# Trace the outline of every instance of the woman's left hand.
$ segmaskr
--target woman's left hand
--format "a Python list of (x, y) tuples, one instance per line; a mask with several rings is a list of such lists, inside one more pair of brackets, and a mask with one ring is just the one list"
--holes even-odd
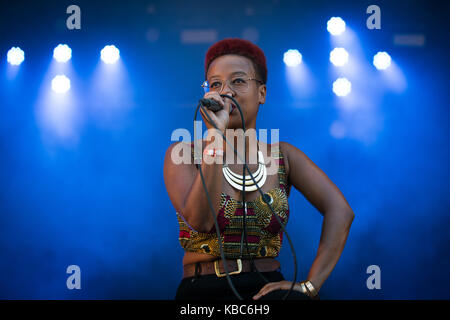
[[(288, 290), (292, 287), (292, 282), (290, 281), (281, 281), (277, 282), (271, 282), (266, 284), (252, 299), (256, 300), (272, 291), (279, 290)], [(301, 292), (300, 286), (297, 282), (292, 289)]]

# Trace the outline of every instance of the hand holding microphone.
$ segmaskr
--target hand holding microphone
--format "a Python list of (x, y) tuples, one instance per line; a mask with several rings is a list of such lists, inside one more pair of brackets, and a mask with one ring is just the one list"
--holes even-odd
[[(205, 97), (199, 101), (205, 107), (206, 111), (210, 117), (214, 122), (218, 129), (224, 134), (229, 122), (230, 114), (232, 110), (231, 106), (231, 102), (225, 103), (223, 99), (218, 92), (208, 92), (203, 96)], [(203, 113), (203, 109), (200, 108), (200, 112), (208, 130), (214, 127), (209, 121), (207, 116)]]

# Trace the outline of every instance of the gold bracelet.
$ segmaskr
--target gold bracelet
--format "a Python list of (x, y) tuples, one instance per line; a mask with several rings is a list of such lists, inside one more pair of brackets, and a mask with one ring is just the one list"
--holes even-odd
[(306, 282), (305, 280), (305, 285), (310, 293), (311, 293), (312, 297), (316, 297), (318, 294), (318, 292), (317, 291), (309, 280), (307, 280)]
[(309, 280), (304, 281), (300, 282), (301, 292), (307, 295), (311, 298), (313, 299), (318, 297), (318, 295), (317, 291)]
[(308, 292), (304, 283), (305, 282), (301, 282), (300, 284), (302, 293), (307, 294), (308, 296)]

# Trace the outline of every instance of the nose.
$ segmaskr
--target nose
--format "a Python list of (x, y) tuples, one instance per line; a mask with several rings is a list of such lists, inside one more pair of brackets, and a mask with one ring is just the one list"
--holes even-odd
[[(234, 98), (235, 94), (235, 93), (231, 88), (227, 80), (223, 85), (222, 89), (220, 93), (222, 95), (226, 95), (230, 96)], [(225, 103), (225, 105), (229, 105), (231, 111), (231, 99), (223, 97), (223, 99)]]
[(230, 86), (228, 81), (225, 81), (222, 88), (221, 93), (221, 94), (225, 94), (229, 95), (234, 96), (234, 92), (235, 93), (231, 87)]

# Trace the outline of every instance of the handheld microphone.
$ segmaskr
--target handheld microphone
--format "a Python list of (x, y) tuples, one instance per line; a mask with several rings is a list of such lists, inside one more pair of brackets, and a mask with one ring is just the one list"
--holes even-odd
[(216, 100), (204, 98), (199, 100), (199, 103), (205, 107), (206, 108), (214, 112), (216, 112), (223, 109), (223, 108)]

